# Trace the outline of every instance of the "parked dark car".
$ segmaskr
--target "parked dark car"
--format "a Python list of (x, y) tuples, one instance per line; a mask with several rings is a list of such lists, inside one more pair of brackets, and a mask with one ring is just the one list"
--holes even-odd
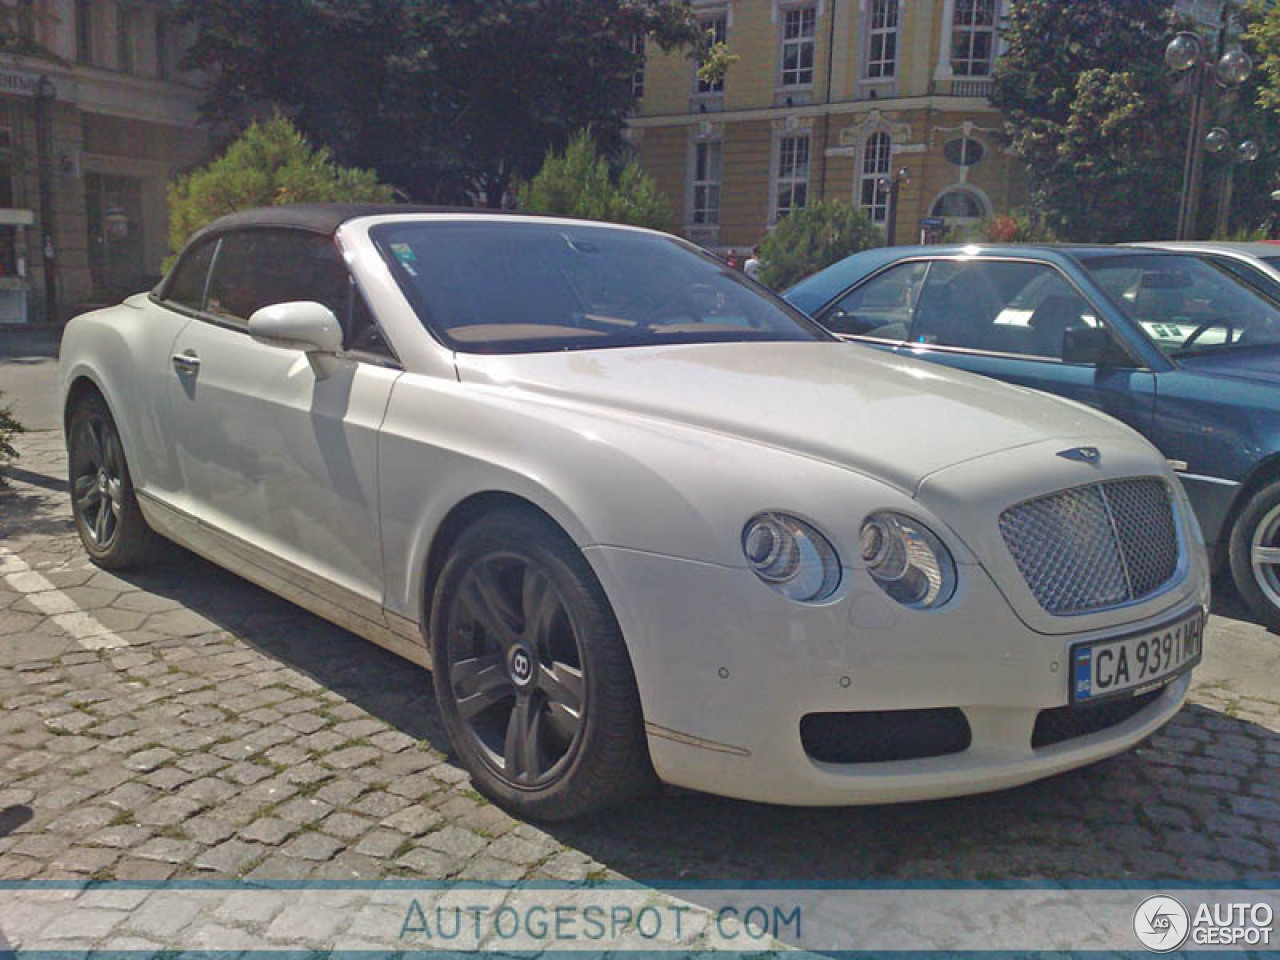
[(1272, 631), (1280, 631), (1280, 305), (1219, 266), (1189, 252), (1132, 247), (970, 245), (884, 248), (857, 253), (795, 285), (784, 296), (839, 336), (1049, 392), (1101, 409), (1145, 434), (1168, 457), (1184, 483), (1217, 566), (1229, 568), (1243, 598)]

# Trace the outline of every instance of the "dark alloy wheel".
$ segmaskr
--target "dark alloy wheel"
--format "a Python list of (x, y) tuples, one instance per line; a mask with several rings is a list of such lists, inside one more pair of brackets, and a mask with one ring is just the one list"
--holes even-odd
[(72, 413), (68, 426), (68, 462), (73, 514), (82, 542), (91, 558), (101, 566), (116, 569), (138, 565), (150, 558), (155, 546), (155, 536), (148, 527), (137, 503), (118, 431), (107, 407), (100, 397), (92, 394), (80, 400)]
[(465, 732), (481, 756), (505, 781), (524, 787), (547, 783), (568, 765), (581, 743), (586, 694), (578, 632), (549, 571), (530, 558), (514, 554), (495, 554), (475, 564), (463, 575), (449, 619), (452, 627), (448, 653), (448, 683)]
[(544, 819), (566, 819), (631, 796), (652, 782), (635, 684), (625, 646), (603, 592), (581, 554), (560, 530), (536, 515), (515, 511), (488, 515), (462, 533), (442, 571), (433, 606), (434, 684), (452, 742), (482, 791), (524, 815)]

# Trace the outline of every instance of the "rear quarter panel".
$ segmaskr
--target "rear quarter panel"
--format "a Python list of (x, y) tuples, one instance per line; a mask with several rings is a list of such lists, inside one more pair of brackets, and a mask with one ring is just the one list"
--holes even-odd
[(160, 412), (172, 344), (189, 319), (150, 302), (145, 294), (139, 294), (116, 306), (77, 316), (68, 323), (62, 341), (59, 363), (59, 390), (64, 411), (73, 386), (82, 379), (91, 382), (106, 400), (119, 431), (135, 487), (153, 492), (175, 489), (179, 477), (171, 443), (167, 442), (161, 427)]

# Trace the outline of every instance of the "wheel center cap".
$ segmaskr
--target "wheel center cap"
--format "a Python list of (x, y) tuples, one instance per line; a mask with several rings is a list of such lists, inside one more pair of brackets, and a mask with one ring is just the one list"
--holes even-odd
[(509, 659), (509, 672), (513, 682), (519, 687), (527, 686), (533, 680), (534, 672), (534, 663), (531, 655), (524, 647), (514, 647)]

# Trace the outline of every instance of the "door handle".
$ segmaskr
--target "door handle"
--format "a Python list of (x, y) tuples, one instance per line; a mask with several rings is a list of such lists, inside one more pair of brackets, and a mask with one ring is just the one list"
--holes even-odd
[(179, 374), (194, 375), (198, 373), (200, 366), (200, 360), (194, 353), (185, 353), (172, 355), (172, 363), (174, 368)]

